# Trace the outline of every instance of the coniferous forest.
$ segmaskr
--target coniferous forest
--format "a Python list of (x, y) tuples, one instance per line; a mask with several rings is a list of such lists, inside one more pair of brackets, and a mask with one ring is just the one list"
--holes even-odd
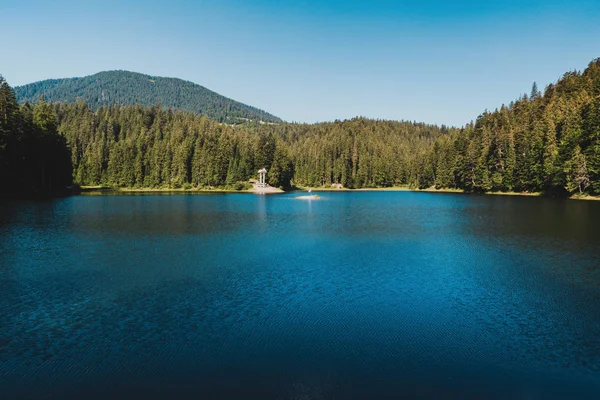
[(19, 106), (14, 93), (3, 79), (0, 91), (0, 176), (7, 187), (25, 191), (48, 190), (70, 184), (70, 178), (78, 185), (101, 185), (136, 188), (191, 188), (224, 187), (241, 189), (259, 168), (267, 167), (269, 184), (276, 187), (342, 185), (347, 188), (385, 187), (407, 185), (415, 188), (460, 189), (470, 192), (506, 191), (525, 192), (543, 192), (561, 195), (579, 194), (600, 195), (600, 59), (596, 59), (582, 72), (568, 72), (557, 82), (539, 91), (535, 83), (530, 93), (492, 112), (485, 111), (473, 122), (459, 129), (409, 122), (371, 120), (363, 118), (319, 124), (253, 123), (230, 125), (193, 113), (159, 106), (119, 105), (92, 107), (81, 101), (72, 103), (49, 103), (41, 99), (34, 105), (27, 103)]
[(2, 191), (3, 195), (54, 193), (60, 191), (72, 184), (72, 165), (70, 159), (71, 152), (65, 136), (58, 133), (58, 128), (56, 116), (53, 106), (42, 99), (36, 105), (26, 104), (19, 106), (12, 90), (5, 80), (0, 76), (0, 179), (3, 187)]

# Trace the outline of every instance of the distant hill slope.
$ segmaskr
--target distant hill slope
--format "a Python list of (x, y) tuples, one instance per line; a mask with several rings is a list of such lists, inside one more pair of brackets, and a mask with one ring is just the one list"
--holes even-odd
[(282, 122), (279, 118), (257, 108), (235, 101), (194, 83), (175, 78), (155, 77), (127, 71), (106, 71), (89, 76), (78, 78), (52, 79), (36, 82), (22, 86), (15, 87), (14, 91), (20, 104), (26, 101), (36, 103), (42, 94), (47, 101), (68, 103), (82, 100), (95, 109), (105, 105), (133, 105), (138, 104), (148, 106), (159, 103), (164, 107), (169, 107), (201, 114), (217, 121), (231, 123), (243, 122), (245, 119), (258, 120), (269, 122)]

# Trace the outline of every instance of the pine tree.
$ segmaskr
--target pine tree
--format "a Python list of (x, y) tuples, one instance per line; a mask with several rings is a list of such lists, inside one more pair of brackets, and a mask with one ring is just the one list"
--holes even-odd
[(600, 98), (596, 98), (592, 103), (586, 105), (582, 111), (582, 124), (581, 145), (584, 153), (587, 159), (587, 166), (589, 170), (589, 177), (591, 181), (591, 189), (594, 194), (600, 194)]
[(530, 100), (533, 101), (540, 95), (540, 93), (538, 89), (537, 83), (534, 80), (532, 87), (530, 96)]
[(572, 193), (577, 191), (579, 194), (583, 194), (589, 185), (590, 183), (590, 178), (587, 166), (587, 161), (585, 155), (581, 153), (580, 147), (576, 146), (572, 159), (567, 163), (565, 171), (567, 175), (567, 190)]

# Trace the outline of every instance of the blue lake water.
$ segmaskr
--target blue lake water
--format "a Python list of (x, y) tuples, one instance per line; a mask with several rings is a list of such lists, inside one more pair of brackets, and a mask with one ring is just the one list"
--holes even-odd
[(393, 398), (600, 398), (600, 203), (536, 198), (395, 192), (323, 193), (320, 201), (295, 200), (296, 194), (261, 196), (241, 194), (81, 196), (47, 201), (0, 204), (0, 398), (222, 398), (302, 399)]

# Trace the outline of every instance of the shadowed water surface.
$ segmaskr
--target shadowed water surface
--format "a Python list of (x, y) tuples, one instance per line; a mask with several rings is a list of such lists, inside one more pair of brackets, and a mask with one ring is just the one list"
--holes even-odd
[(25, 202), (0, 205), (0, 393), (2, 398), (70, 398), (111, 397), (328, 399), (417, 397), (422, 398), (598, 398), (600, 391), (600, 202), (565, 201), (536, 198), (451, 195), (402, 192), (324, 193), (319, 201), (296, 200), (294, 195), (262, 196), (229, 194), (209, 195), (80, 196), (43, 203)]

